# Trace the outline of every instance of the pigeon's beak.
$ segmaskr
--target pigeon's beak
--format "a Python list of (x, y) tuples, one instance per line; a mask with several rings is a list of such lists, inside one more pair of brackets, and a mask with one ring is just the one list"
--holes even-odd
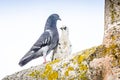
[(62, 26), (60, 29), (62, 30)]
[(57, 19), (61, 21), (61, 19), (59, 18)]

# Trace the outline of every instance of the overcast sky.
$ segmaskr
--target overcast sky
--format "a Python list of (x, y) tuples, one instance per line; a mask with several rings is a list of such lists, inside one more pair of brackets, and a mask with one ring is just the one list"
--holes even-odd
[[(38, 65), (42, 63), (43, 63), (43, 58), (41, 57), (28, 63), (28, 64), (23, 67), (19, 67), (18, 63), (21, 58), (31, 47), (34, 44), (41, 34), (43, 32), (45, 23), (48, 16), (54, 13), (55, 13), (59, 14), (62, 21), (58, 21), (58, 30), (62, 25), (66, 25), (69, 29), (69, 32), (70, 38), (72, 45), (72, 53), (74, 53), (90, 47), (96, 46), (102, 43), (104, 27), (104, 0), (0, 0), (0, 51), (0, 75), (0, 79), (7, 75), (11, 74), (20, 70), (28, 68), (32, 66)], [(47, 56), (47, 60), (51, 59), (49, 57), (51, 56)]]

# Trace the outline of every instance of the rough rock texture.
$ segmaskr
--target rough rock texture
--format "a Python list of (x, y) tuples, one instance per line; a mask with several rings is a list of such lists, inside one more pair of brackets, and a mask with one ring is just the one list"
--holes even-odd
[(55, 60), (44, 65), (40, 65), (35, 67), (29, 68), (31, 69), (24, 70), (22, 71), (6, 77), (2, 80), (55, 80), (57, 79), (62, 80), (77, 79), (83, 79), (81, 80), (87, 79), (86, 73), (88, 68), (87, 62), (85, 61), (84, 60), (91, 54), (96, 50), (96, 47), (93, 47), (93, 48), (82, 51), (75, 54), (71, 55), (65, 59), (61, 60)]
[(44, 64), (34, 67), (18, 72), (9, 76), (7, 76), (2, 80), (119, 80), (120, 76), (120, 67), (119, 69), (120, 61), (120, 46), (116, 44), (112, 44), (111, 46), (107, 47), (103, 45), (97, 46), (98, 47), (93, 47), (89, 49), (84, 50), (75, 54), (71, 54), (70, 56), (65, 59), (61, 60), (55, 60), (46, 64)]
[(119, 35), (120, 31), (120, 28), (119, 30), (120, 24), (120, 0), (106, 0), (105, 3), (105, 30), (104, 34), (103, 43), (104, 44), (107, 46), (108, 46), (113, 43), (119, 44), (120, 42), (119, 43), (120, 37), (120, 33)]
[(105, 0), (105, 32), (103, 42), (101, 45), (84, 50), (71, 55), (64, 59), (58, 59), (54, 60), (51, 62), (27, 69), (16, 73), (5, 77), (3, 80), (120, 80), (120, 15), (120, 0)]
[(105, 0), (105, 19), (104, 17), (105, 21), (105, 27), (104, 25), (105, 30), (106, 30), (111, 27), (113, 27), (115, 26), (113, 25), (120, 24), (120, 0)]

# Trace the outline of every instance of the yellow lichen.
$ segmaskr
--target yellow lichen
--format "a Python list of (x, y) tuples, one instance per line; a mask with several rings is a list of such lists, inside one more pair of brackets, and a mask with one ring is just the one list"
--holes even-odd
[(66, 67), (68, 65), (65, 63), (64, 62), (63, 67)]
[(86, 76), (86, 72), (84, 72), (80, 74), (79, 79), (82, 80), (88, 80)]
[(79, 57), (78, 55), (77, 62), (80, 63), (84, 60), (85, 57), (83, 55), (80, 55)]
[(73, 61), (74, 66), (76, 64), (78, 63), (75, 61)]
[(29, 74), (28, 75), (35, 78), (40, 78), (40, 72), (41, 71), (35, 70)]
[(48, 78), (48, 80), (52, 80), (55, 79), (56, 80), (58, 76), (58, 72), (57, 71), (53, 71), (52, 66), (52, 64), (54, 64), (60, 61), (60, 60), (57, 59), (53, 61), (46, 64), (45, 69), (43, 69), (44, 71), (43, 70), (41, 74), (40, 71), (36, 70), (33, 71), (28, 75), (35, 78), (42, 78), (43, 79)]
[(57, 80), (58, 76), (58, 72), (56, 71), (52, 71), (48, 76), (48, 80)]
[(81, 54), (74, 57), (74, 58), (72, 59), (77, 60), (78, 65), (79, 64), (85, 60), (86, 59), (92, 54), (96, 51), (96, 47), (92, 47), (92, 48), (84, 50), (85, 51), (81, 52)]
[(111, 2), (110, 7), (111, 19), (111, 20), (112, 25), (115, 19), (115, 15), (114, 4), (112, 0), (110, 0), (110, 4)]
[(68, 67), (66, 71), (65, 72), (65, 76), (69, 76), (69, 71), (73, 71), (75, 69), (72, 67)]
[(88, 69), (87, 65), (83, 64), (80, 64), (80, 70), (87, 70)]
[(110, 44), (109, 46), (105, 47), (104, 45), (98, 46), (94, 54), (90, 55), (87, 60), (90, 59), (91, 61), (95, 58), (99, 58), (107, 56), (109, 56), (113, 59), (112, 64), (112, 66), (115, 66), (120, 65), (120, 59), (119, 61), (120, 57), (120, 45), (118, 45), (114, 43)]
[(46, 74), (41, 74), (41, 78), (44, 79), (46, 76)]
[(72, 67), (68, 67), (69, 72), (70, 71), (74, 70), (74, 68)]
[(65, 72), (65, 76), (69, 76), (68, 70), (66, 71)]
[(54, 60), (48, 63), (49, 65), (54, 64), (60, 62), (60, 61), (61, 60), (58, 59)]
[(51, 66), (47, 64), (44, 71), (42, 75), (42, 78), (46, 77), (52, 70), (52, 67)]
[(58, 72), (53, 70), (52, 67), (51, 63), (52, 64), (56, 64), (55, 63), (59, 62), (59, 60), (55, 60), (51, 62), (47, 64), (46, 63), (45, 69), (43, 73), (44, 74), (41, 74), (42, 79), (47, 78), (49, 80), (56, 80), (58, 77)]
[(120, 65), (120, 45), (112, 44), (111, 43), (109, 47), (105, 47), (104, 45), (101, 45), (97, 47), (92, 47), (94, 48), (87, 49), (81, 52), (80, 53), (80, 54), (72, 58), (70, 61), (71, 62), (74, 64), (76, 64), (76, 67), (78, 64), (78, 67), (74, 69), (74, 67), (69, 65), (69, 63), (68, 62), (64, 63), (63, 64), (61, 68), (64, 68), (65, 72), (64, 73), (65, 76), (64, 78), (61, 78), (60, 73), (57, 71), (53, 70), (53, 63), (55, 66), (55, 63), (57, 63), (61, 60), (55, 60), (46, 64), (45, 68), (42, 70), (45, 70), (41, 72), (36, 70), (30, 73), (29, 76), (36, 78), (39, 78), (49, 80), (55, 80), (59, 79), (63, 80), (67, 79), (65, 77), (68, 77), (70, 76), (70, 71), (76, 71), (74, 72), (79, 74), (75, 76), (79, 76), (78, 78), (82, 80), (87, 80), (87, 78), (86, 73), (88, 69), (89, 61), (91, 61), (96, 58), (106, 57), (104, 56), (108, 55), (106, 56), (111, 56), (111, 58), (113, 58), (112, 64), (113, 66)]

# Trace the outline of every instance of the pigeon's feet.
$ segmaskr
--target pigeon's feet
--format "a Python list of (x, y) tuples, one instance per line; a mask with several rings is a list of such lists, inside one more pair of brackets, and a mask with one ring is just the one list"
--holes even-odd
[(44, 60), (43, 64), (45, 64), (51, 61), (46, 61), (46, 57), (42, 57), (44, 58)]
[(47, 63), (46, 58), (47, 57), (44, 57), (44, 61), (43, 64), (46, 64)]
[(45, 64), (51, 61), (46, 61), (42, 63)]
[(43, 64), (46, 64), (48, 62), (43, 62)]

